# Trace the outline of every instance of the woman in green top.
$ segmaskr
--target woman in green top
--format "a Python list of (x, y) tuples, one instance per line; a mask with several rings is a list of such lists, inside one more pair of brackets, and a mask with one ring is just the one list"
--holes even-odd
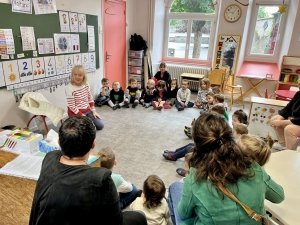
[(234, 201), (226, 196), (217, 188), (217, 184), (220, 183), (230, 190), (238, 199), (257, 213), (266, 216), (264, 205), (264, 200), (267, 199), (272, 202), (279, 203), (284, 200), (284, 192), (281, 186), (274, 182), (261, 166), (255, 162), (255, 157), (253, 153), (246, 149), (242, 150), (237, 145), (232, 134), (232, 130), (224, 117), (213, 114), (202, 114), (196, 121), (194, 125), (192, 134), (195, 144), (192, 157), (189, 163), (190, 168), (189, 175), (187, 176), (183, 185), (177, 182), (171, 185), (169, 189), (169, 204), (171, 216), (174, 224), (181, 225), (195, 224), (199, 225), (206, 224), (211, 224), (230, 225), (237, 224), (250, 225), (259, 223), (249, 217), (242, 207)]

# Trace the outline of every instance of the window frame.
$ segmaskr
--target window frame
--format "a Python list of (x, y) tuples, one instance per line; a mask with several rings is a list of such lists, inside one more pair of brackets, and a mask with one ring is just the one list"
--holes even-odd
[[(284, 30), (284, 28), (286, 24), (286, 16), (287, 12), (282, 14), (281, 15), (281, 19), (278, 31), (278, 33), (275, 50), (273, 55), (261, 54), (251, 54), (251, 48), (253, 43), (253, 39), (255, 31), (256, 24), (258, 12), (260, 6), (278, 6), (282, 5), (282, 1), (276, 0), (272, 2), (264, 1), (259, 1), (254, 5), (253, 10), (252, 16), (250, 19), (250, 23), (247, 41), (249, 44), (246, 45), (246, 50), (244, 60), (247, 61), (255, 61), (266, 62), (275, 63), (278, 61), (280, 54), (282, 43), (282, 38)], [(288, 0), (285, 4), (288, 11), (288, 2), (289, 4)]]
[[(218, 17), (218, 8), (215, 4), (215, 13), (208, 14), (204, 13), (178, 13), (170, 12), (171, 8), (167, 8), (165, 20), (165, 27), (164, 38), (163, 51), (162, 55), (163, 61), (196, 64), (203, 65), (207, 65), (212, 63), (212, 57), (214, 50), (214, 45), (216, 30), (216, 25)], [(207, 59), (205, 60), (188, 58), (188, 53), (187, 49), (189, 49), (190, 45), (190, 39), (192, 32), (192, 20), (208, 20), (212, 21), (212, 23), (209, 43)], [(169, 30), (170, 19), (188, 20), (187, 40), (185, 50), (185, 57), (183, 58), (168, 57)], [(173, 5), (173, 0), (172, 3)]]

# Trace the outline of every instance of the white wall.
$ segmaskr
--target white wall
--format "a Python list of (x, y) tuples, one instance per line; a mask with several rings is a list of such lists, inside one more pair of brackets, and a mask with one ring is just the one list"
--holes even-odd
[[(12, 91), (8, 91), (4, 88), (0, 90), (0, 104), (1, 112), (0, 123), (0, 127), (10, 124), (17, 125), (15, 126), (25, 127), (31, 115), (23, 110), (18, 109), (19, 103), (16, 103)], [(90, 14), (98, 16), (98, 24), (102, 26), (102, 8), (101, 1), (97, 0), (73, 1), (75, 0), (64, 0), (62, 1), (57, 1), (57, 9), (82, 13)], [(101, 80), (103, 77), (103, 63), (102, 44), (103, 40), (102, 38), (102, 34), (99, 34), (99, 53), (100, 69), (97, 69), (97, 71), (88, 75), (88, 81), (91, 86), (92, 95), (96, 96), (101, 84)], [(56, 91), (51, 93), (48, 91), (42, 93), (50, 102), (66, 110), (67, 110), (67, 106), (65, 94), (65, 86), (63, 85), (57, 87)], [(11, 0), (0, 0), (1, 3), (11, 3)], [(31, 128), (36, 125), (33, 121), (30, 125)], [(98, 32), (98, 28), (95, 28), (95, 31)], [(12, 17), (7, 19), (13, 19)], [(64, 5), (60, 4), (63, 3)]]

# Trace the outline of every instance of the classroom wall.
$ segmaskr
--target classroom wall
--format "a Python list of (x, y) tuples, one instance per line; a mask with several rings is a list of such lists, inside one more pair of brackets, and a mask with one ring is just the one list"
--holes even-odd
[[(1, 110), (0, 127), (11, 124), (16, 125), (21, 127), (25, 127), (31, 115), (25, 111), (18, 109), (19, 103), (16, 103), (12, 91), (8, 91), (3, 87), (0, 91), (0, 106)], [(102, 8), (101, 1), (97, 0), (91, 0), (79, 1), (69, 0), (64, 0), (62, 1), (57, 1), (57, 9), (60, 10), (70, 11), (89, 14), (96, 15), (98, 16), (98, 24), (101, 25), (102, 23), (102, 14), (101, 12)], [(96, 96), (100, 87), (100, 82), (103, 77), (103, 64), (102, 45), (102, 35), (99, 35), (99, 49), (100, 55), (98, 59), (100, 62), (100, 69), (97, 69), (96, 72), (88, 74), (88, 81), (91, 86), (92, 95)], [(67, 106), (65, 95), (65, 86), (63, 85), (57, 88), (54, 92), (46, 91), (42, 93), (50, 102), (66, 110)], [(0, 0), (1, 3), (11, 3), (11, 0)], [(31, 122), (30, 127), (35, 130), (35, 122)], [(95, 31), (98, 32), (98, 28), (95, 28)], [(5, 22), (6, 21), (1, 21), (0, 24)], [(39, 15), (36, 16), (39, 18)]]

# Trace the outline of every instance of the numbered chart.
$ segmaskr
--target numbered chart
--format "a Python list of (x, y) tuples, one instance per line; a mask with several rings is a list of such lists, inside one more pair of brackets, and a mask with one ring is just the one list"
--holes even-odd
[(60, 56), (55, 56), (55, 60), (56, 68), (57, 75), (64, 74), (66, 73), (66, 69), (65, 58), (64, 60), (65, 56), (63, 55), (58, 55)]
[(0, 62), (0, 87), (5, 86), (5, 83), (4, 74), (2, 62)]
[(4, 75), (6, 86), (15, 84), (20, 83), (20, 78), (19, 73), (18, 64), (17, 60), (13, 60), (11, 61), (5, 61), (1, 63), (3, 63), (3, 67)]
[(96, 56), (95, 52), (91, 52), (90, 54), (89, 52), (89, 71), (92, 72), (96, 70)]
[(32, 66), (33, 70), (32, 68), (34, 79), (34, 80), (37, 79), (44, 78), (46, 75), (44, 63), (44, 59), (41, 57), (39, 58), (33, 58), (32, 61)]
[(72, 55), (65, 55), (65, 61), (66, 69), (66, 73), (71, 73), (72, 69), (74, 65), (73, 58), (74, 60), (74, 56)]
[(50, 56), (48, 57), (44, 57), (44, 65), (45, 69), (46, 77), (48, 77), (56, 75), (56, 71), (55, 58), (54, 56)]
[(89, 54), (87, 53), (82, 53), (81, 57), (82, 55), (82, 66), (86, 69), (84, 70), (89, 71)]
[(74, 65), (82, 65), (81, 60), (81, 54), (79, 53), (77, 54), (75, 54), (73, 55), (74, 59)]
[(18, 60), (18, 65), (19, 69), (20, 77), (21, 82), (25, 82), (28, 81), (33, 80), (33, 75), (32, 68), (31, 59), (22, 59)]

